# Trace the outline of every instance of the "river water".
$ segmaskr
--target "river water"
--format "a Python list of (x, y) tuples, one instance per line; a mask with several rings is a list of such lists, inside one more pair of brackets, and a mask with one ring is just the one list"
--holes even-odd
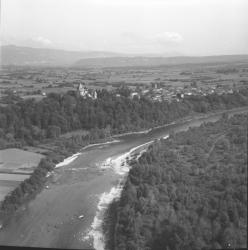
[[(111, 201), (116, 197), (120, 196), (123, 181), (129, 169), (125, 159), (132, 157), (138, 157), (147, 147), (151, 143), (155, 140), (161, 138), (165, 138), (172, 132), (186, 131), (189, 127), (198, 126), (204, 122), (214, 122), (220, 118), (221, 113), (216, 114), (207, 115), (175, 123), (144, 133), (131, 134), (114, 138), (117, 139), (112, 143), (100, 144), (85, 148), (80, 152), (62, 163), (58, 164), (58, 166), (49, 178), (46, 188), (31, 202), (20, 211), (0, 232), (0, 245), (10, 245), (40, 247), (73, 248), (74, 249), (104, 249), (104, 242), (101, 229), (101, 224), (104, 212)], [(229, 114), (241, 113), (248, 110), (248, 107), (228, 111)]]

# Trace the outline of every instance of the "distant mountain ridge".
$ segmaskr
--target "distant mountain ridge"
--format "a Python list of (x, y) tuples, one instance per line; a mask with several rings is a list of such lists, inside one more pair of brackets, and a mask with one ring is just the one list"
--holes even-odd
[(87, 58), (79, 60), (74, 66), (77, 67), (120, 67), (151, 66), (173, 65), (188, 64), (194, 64), (213, 63), (217, 63), (244, 62), (248, 62), (248, 55), (224, 55), (222, 56), (215, 56), (193, 57), (182, 56), (174, 57), (121, 57), (91, 58)]
[(194, 57), (182, 56), (177, 53), (173, 53), (177, 56), (172, 57), (165, 54), (160, 55), (152, 54), (143, 54), (143, 55), (119, 53), (103, 51), (68, 51), (56, 49), (37, 48), (14, 46), (16, 45), (7, 45), (1, 47), (1, 52), (0, 57), (2, 65), (24, 65), (30, 66), (34, 65), (41, 66), (58, 66), (83, 67), (124, 67), (147, 66), (172, 65), (191, 63), (208, 63), (231, 62), (248, 62), (248, 55), (230, 55), (216, 56)]
[(39, 48), (23, 47), (12, 45), (1, 46), (1, 61), (2, 65), (52, 65), (50, 66), (57, 65), (69, 65), (73, 64), (81, 59), (88, 58), (106, 57), (121, 56), (121, 54), (119, 53), (100, 51), (68, 51), (56, 49)]

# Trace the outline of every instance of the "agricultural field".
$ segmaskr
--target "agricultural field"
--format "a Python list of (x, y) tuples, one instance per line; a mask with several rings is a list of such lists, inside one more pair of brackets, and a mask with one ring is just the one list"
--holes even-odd
[(3, 200), (6, 195), (17, 187), (20, 182), (21, 182), (30, 176), (29, 174), (6, 174), (0, 173), (0, 202)]
[(22, 181), (29, 177), (30, 175), (38, 164), (41, 158), (45, 157), (40, 154), (25, 151), (20, 149), (10, 148), (11, 149), (0, 150), (0, 201)]
[(146, 67), (126, 67), (104, 68), (58, 68), (10, 66), (6, 66), (1, 70), (0, 81), (0, 99), (9, 92), (14, 93), (23, 98), (34, 98), (38, 100), (44, 98), (47, 94), (52, 92), (61, 93), (76, 89), (79, 83), (83, 83), (86, 87), (94, 89), (103, 89), (111, 90), (124, 85), (133, 89), (139, 88), (143, 89), (148, 89), (157, 85), (167, 90), (173, 88), (186, 88), (194, 83), (199, 88), (223, 87), (230, 88), (238, 88), (248, 84), (248, 64), (244, 62), (243, 63), (235, 62), (228, 62), (226, 63), (218, 63), (170, 65)]

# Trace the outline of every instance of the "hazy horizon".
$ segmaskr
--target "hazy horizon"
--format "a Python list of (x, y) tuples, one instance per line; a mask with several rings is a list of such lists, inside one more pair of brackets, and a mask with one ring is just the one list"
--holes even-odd
[(150, 54), (172, 56), (202, 56), (248, 54), (248, 18), (246, 14), (248, 9), (248, 1), (243, 0), (118, 0), (1, 0), (1, 45), (12, 45), (39, 48), (48, 48), (72, 51), (105, 51), (128, 54)]

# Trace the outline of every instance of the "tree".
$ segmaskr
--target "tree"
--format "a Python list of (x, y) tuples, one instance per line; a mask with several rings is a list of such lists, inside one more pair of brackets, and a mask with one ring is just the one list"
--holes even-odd
[(47, 137), (52, 138), (56, 138), (60, 136), (61, 132), (61, 131), (60, 127), (52, 125), (48, 127)]

